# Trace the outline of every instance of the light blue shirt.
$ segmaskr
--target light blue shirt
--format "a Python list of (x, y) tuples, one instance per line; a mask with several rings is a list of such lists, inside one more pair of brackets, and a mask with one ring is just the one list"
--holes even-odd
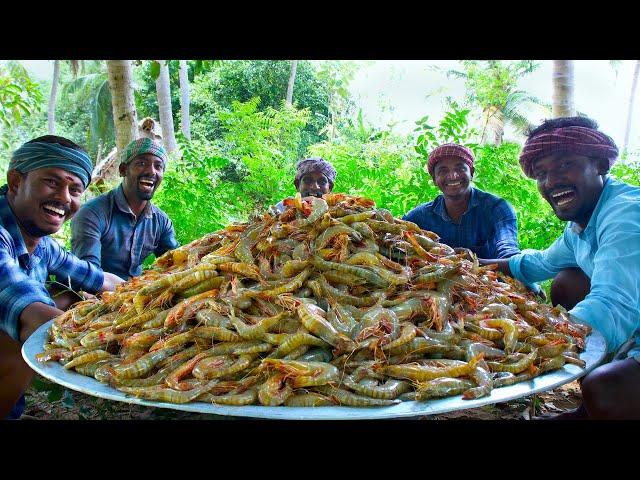
[(571, 267), (580, 267), (592, 281), (589, 294), (568, 313), (601, 332), (606, 339), (609, 352), (614, 352), (632, 336), (636, 335), (636, 343), (632, 353), (640, 353), (640, 188), (626, 184), (608, 177), (596, 206), (585, 229), (572, 222), (568, 223), (562, 235), (547, 249), (542, 251), (526, 250), (510, 258), (509, 265), (513, 277), (524, 283), (536, 282), (552, 278), (563, 269)]

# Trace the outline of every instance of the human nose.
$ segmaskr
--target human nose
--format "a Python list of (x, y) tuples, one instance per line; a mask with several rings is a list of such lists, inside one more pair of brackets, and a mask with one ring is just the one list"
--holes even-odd
[(561, 174), (560, 173), (553, 170), (551, 170), (546, 173), (545, 179), (546, 188), (549, 189), (553, 188), (557, 185), (561, 183), (562, 183), (563, 179)]
[(452, 171), (448, 172), (446, 176), (448, 180), (455, 180), (459, 178), (460, 176), (460, 172), (453, 170), (455, 171)]
[(60, 202), (66, 204), (70, 204), (71, 202), (71, 196), (69, 187), (65, 186), (64, 186), (60, 188), (56, 191), (56, 193), (55, 198)]
[(155, 165), (151, 164), (149, 164), (144, 168), (143, 173), (155, 176), (157, 175), (158, 170)]

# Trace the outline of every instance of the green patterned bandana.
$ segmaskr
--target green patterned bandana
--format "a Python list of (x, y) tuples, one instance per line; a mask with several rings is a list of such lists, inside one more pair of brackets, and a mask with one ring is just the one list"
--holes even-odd
[(145, 153), (149, 153), (161, 159), (166, 166), (167, 160), (167, 154), (163, 147), (159, 144), (148, 138), (140, 138), (130, 143), (123, 151), (121, 155), (121, 164), (127, 164), (136, 157)]

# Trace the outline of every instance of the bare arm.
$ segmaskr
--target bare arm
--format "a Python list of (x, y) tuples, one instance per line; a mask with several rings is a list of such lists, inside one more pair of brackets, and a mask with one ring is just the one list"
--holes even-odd
[(20, 341), (23, 342), (41, 325), (45, 323), (49, 320), (63, 313), (63, 311), (59, 309), (40, 302), (34, 302), (23, 309), (23, 310), (20, 316)]
[(99, 293), (102, 293), (106, 291), (115, 291), (116, 286), (124, 282), (124, 280), (114, 274), (108, 272), (104, 272), (104, 281)]
[(478, 259), (480, 265), (485, 265), (498, 264), (498, 270), (507, 275), (512, 276), (511, 271), (509, 267), (509, 258), (502, 259)]

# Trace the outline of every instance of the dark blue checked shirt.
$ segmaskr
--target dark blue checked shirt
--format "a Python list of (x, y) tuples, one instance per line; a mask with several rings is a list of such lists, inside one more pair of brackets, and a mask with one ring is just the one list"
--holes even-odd
[(435, 200), (418, 206), (406, 214), (403, 219), (415, 223), (423, 229), (433, 231), (441, 237), (440, 241), (454, 248), (462, 247), (470, 249), (480, 258), (488, 259), (495, 258), (506, 258), (520, 252), (517, 239), (517, 221), (515, 212), (508, 202), (501, 198), (478, 189), (472, 187), (468, 208), (461, 218), (459, 223), (455, 223), (447, 213), (443, 195), (439, 195)]
[(72, 221), (72, 252), (80, 258), (88, 261), (125, 280), (141, 274), (143, 261), (151, 252), (158, 256), (179, 246), (176, 239), (172, 222), (164, 212), (150, 202), (138, 218), (131, 211), (121, 186), (88, 202), (82, 206)]
[(50, 275), (55, 275), (58, 282), (68, 284), (69, 278), (73, 288), (95, 293), (103, 286), (104, 276), (101, 269), (70, 254), (54, 240), (46, 236), (42, 237), (31, 256), (28, 252), (16, 219), (8, 203), (5, 195), (0, 195), (0, 329), (8, 334), (13, 340), (19, 341), (19, 317), (25, 307), (35, 302), (40, 302), (56, 307), (44, 285)]

